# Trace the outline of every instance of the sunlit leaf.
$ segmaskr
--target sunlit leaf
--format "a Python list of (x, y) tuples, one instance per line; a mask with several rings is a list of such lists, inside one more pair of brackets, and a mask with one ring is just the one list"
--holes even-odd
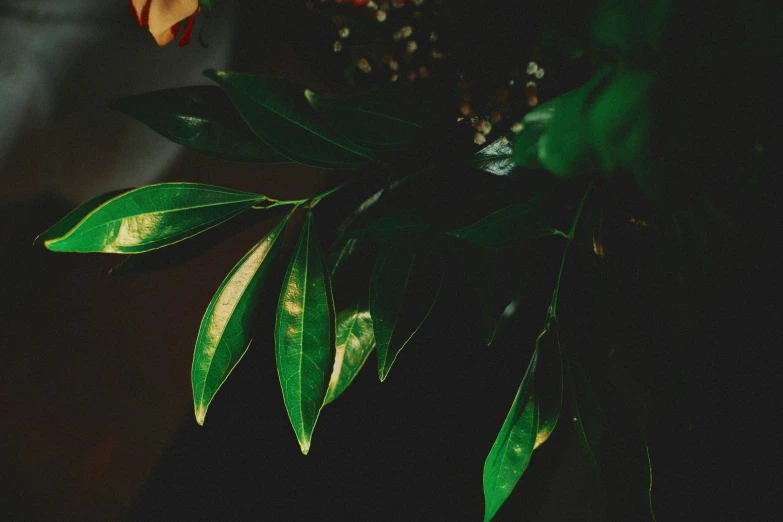
[(289, 162), (289, 160), (256, 136), (241, 117), (225, 93), (217, 86), (192, 86), (161, 90), (122, 98), (112, 102), (112, 108), (137, 119), (173, 142), (211, 157), (238, 162), (269, 163)]
[(350, 384), (365, 362), (375, 345), (373, 326), (369, 311), (361, 309), (358, 305), (351, 308), (344, 310), (337, 315), (336, 324), (335, 345), (336, 349), (335, 360), (324, 404), (334, 401)]
[(318, 242), (313, 224), (312, 214), (308, 213), (285, 277), (278, 305), (275, 333), (275, 347), (278, 373), (283, 393), (284, 402), (303, 454), (308, 454), (313, 431), (326, 395), (331, 373), (334, 350), (334, 308), (326, 264)]
[(296, 91), (283, 79), (209, 70), (205, 74), (220, 85), (226, 92), (234, 105), (256, 135), (273, 148), (291, 160), (308, 166), (332, 169), (355, 168), (375, 162), (377, 158), (371, 151), (345, 138), (320, 122), (320, 116), (307, 104), (302, 91)]
[(410, 145), (419, 137), (426, 128), (428, 120), (421, 106), (412, 111), (411, 102), (411, 93), (398, 89), (381, 89), (362, 92), (346, 97), (341, 98), (322, 96), (310, 90), (305, 90), (305, 96), (312, 106), (322, 115), (329, 125), (353, 142), (375, 149), (400, 149)]
[[(234, 217), (266, 199), (264, 196), (215, 186), (192, 183), (163, 183), (138, 188), (114, 197), (93, 208), (68, 230), (62, 233), (75, 219), (68, 218), (52, 229), (61, 235), (47, 239), (44, 243), (49, 250), (61, 252), (96, 252), (132, 254), (153, 250), (184, 240)], [(76, 217), (85, 213), (81, 208), (70, 214)], [(85, 205), (86, 209), (93, 207), (95, 199)]]
[(261, 291), (281, 248), (283, 232), (288, 221), (287, 216), (241, 259), (221, 284), (211, 301), (202, 320), (196, 343), (192, 368), (192, 384), (196, 419), (199, 424), (203, 424), (207, 409), (218, 390), (245, 353), (252, 339)]
[(485, 502), (485, 522), (491, 520), (505, 501), (528, 466), (537, 439), (539, 418), (539, 404), (534, 395), (533, 381), (538, 359), (538, 350), (535, 350), (509, 412), (485, 462), (483, 473), (483, 483)]
[(429, 315), (437, 299), (443, 276), (442, 262), (432, 262), (419, 255), (391, 247), (381, 253), (374, 267), (370, 287), (369, 305), (377, 346), (378, 368), (379, 380), (384, 380), (401, 350), (411, 339)]
[(36, 237), (33, 244), (36, 245), (43, 245), (45, 241), (61, 237), (66, 234), (78, 224), (83, 219), (94, 210), (104, 203), (127, 191), (127, 189), (109, 192), (96, 197), (81, 205), (69, 213), (54, 225)]
[(469, 241), (483, 247), (499, 249), (514, 246), (525, 240), (548, 235), (563, 234), (556, 229), (546, 224), (546, 214), (539, 200), (531, 200), (501, 209), (464, 228), (448, 232), (448, 235)]

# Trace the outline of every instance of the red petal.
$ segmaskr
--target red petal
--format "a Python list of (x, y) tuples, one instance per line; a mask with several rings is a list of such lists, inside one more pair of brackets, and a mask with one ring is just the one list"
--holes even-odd
[(191, 39), (191, 35), (194, 25), (195, 21), (196, 13), (195, 13), (189, 17), (183, 35), (179, 41), (178, 45), (181, 47), (189, 44)]
[(136, 19), (140, 26), (149, 26), (149, 17), (151, 4), (151, 0), (148, 0), (142, 9), (141, 13), (137, 12), (132, 0), (129, 0), (129, 6), (131, 13)]

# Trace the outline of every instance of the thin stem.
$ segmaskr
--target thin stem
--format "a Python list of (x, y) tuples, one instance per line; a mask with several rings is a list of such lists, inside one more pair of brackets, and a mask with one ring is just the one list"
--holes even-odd
[(556, 309), (560, 285), (564, 268), (567, 252), (570, 245), (573, 240), (578, 223), (585, 203), (593, 185), (594, 181), (591, 180), (586, 189), (577, 209), (575, 216), (568, 234), (566, 237), (566, 242), (561, 260), (559, 271), (552, 299), (547, 314), (547, 320), (556, 319)]
[(279, 206), (292, 205), (296, 207), (311, 201), (313, 202), (311, 206), (313, 206), (322, 199), (341, 189), (350, 182), (346, 182), (314, 196), (297, 200), (279, 200), (271, 198), (266, 198), (271, 204), (264, 206), (259, 205), (251, 207), (251, 208), (259, 210), (264, 210)]

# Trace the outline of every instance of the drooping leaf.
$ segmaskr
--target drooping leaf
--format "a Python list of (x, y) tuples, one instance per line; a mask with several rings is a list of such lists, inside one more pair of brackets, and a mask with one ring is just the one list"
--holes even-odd
[(512, 174), (513, 170), (516, 166), (512, 160), (513, 154), (513, 149), (510, 141), (508, 137), (502, 136), (474, 154), (467, 163), (468, 166), (499, 176), (508, 176)]
[(260, 293), (281, 249), (283, 232), (288, 221), (287, 216), (242, 258), (221, 284), (209, 305), (202, 320), (197, 339), (192, 367), (192, 384), (196, 421), (202, 426), (209, 405), (220, 387), (245, 353), (252, 339), (255, 319), (260, 301)]
[(399, 353), (415, 334), (424, 322), (433, 308), (438, 296), (443, 276), (443, 267), (441, 262), (428, 260), (422, 256), (391, 247), (386, 249), (380, 254), (373, 270), (370, 286), (369, 306), (377, 346), (378, 368), (379, 380), (384, 381)]
[(536, 346), (511, 408), (484, 465), (485, 521), (490, 520), (505, 501), (528, 466), (533, 451), (549, 438), (559, 419), (562, 402), (563, 370), (558, 331), (556, 323), (548, 323), (536, 340)]
[(566, 368), (571, 392), (572, 418), (574, 427), (580, 447), (591, 465), (600, 476), (601, 468), (601, 442), (608, 428), (608, 423), (589, 382), (577, 360), (568, 356)]
[(35, 245), (43, 245), (47, 240), (57, 238), (64, 235), (73, 228), (85, 217), (102, 204), (127, 191), (123, 190), (112, 191), (93, 198), (75, 209), (69, 213), (54, 225), (36, 237), (33, 243)]
[(413, 107), (411, 103), (412, 98), (409, 92), (399, 89), (379, 89), (361, 92), (347, 97), (339, 98), (322, 96), (310, 90), (305, 90), (305, 95), (314, 109), (318, 111), (331, 126), (351, 141), (373, 149), (397, 150), (411, 145), (422, 134), (430, 119), (422, 106)]
[(290, 161), (256, 136), (241, 117), (225, 93), (217, 86), (191, 86), (181, 88), (167, 89), (121, 98), (112, 103), (112, 108), (122, 112), (142, 122), (161, 135), (178, 144), (211, 157), (235, 162), (276, 163)]
[(365, 362), (375, 345), (373, 326), (369, 311), (362, 309), (357, 305), (338, 313), (336, 320), (336, 349), (335, 360), (324, 404), (334, 401), (350, 384)]
[(424, 221), (420, 218), (404, 210), (398, 210), (390, 213), (379, 218), (363, 229), (356, 231), (353, 235), (355, 237), (372, 239), (380, 243), (398, 242), (402, 240), (409, 240), (414, 237), (418, 237), (427, 232), (432, 225)]
[(463, 266), (468, 281), (476, 292), (480, 315), (480, 321), (483, 331), (485, 343), (489, 346), (494, 338), (497, 325), (497, 318), (495, 313), (496, 291), (498, 286), (499, 270), (499, 254), (497, 250), (484, 249), (471, 246), (464, 251), (462, 257)]
[(345, 138), (320, 122), (320, 116), (307, 103), (301, 91), (293, 92), (292, 86), (284, 80), (276, 78), (221, 71), (207, 70), (205, 75), (219, 84), (228, 95), (236, 108), (256, 135), (273, 148), (291, 160), (307, 166), (331, 169), (344, 169), (355, 168), (375, 162), (377, 158), (371, 151)]
[(469, 241), (486, 248), (500, 249), (514, 246), (525, 240), (548, 235), (563, 234), (556, 229), (546, 224), (546, 214), (539, 200), (535, 199), (501, 209), (464, 228), (448, 232), (448, 235)]
[(334, 351), (334, 308), (326, 264), (318, 242), (313, 224), (312, 214), (308, 213), (285, 277), (278, 305), (275, 333), (275, 342), (277, 367), (286, 408), (303, 454), (308, 454), (313, 431), (328, 389)]
[(605, 415), (609, 428), (603, 435), (601, 450), (601, 461), (602, 481), (610, 497), (609, 514), (614, 520), (646, 520), (654, 522), (655, 517), (652, 505), (652, 475), (650, 454), (640, 416), (640, 411), (636, 409), (633, 400), (628, 395), (625, 381), (632, 380), (623, 367), (617, 364), (611, 364), (606, 376), (610, 386), (601, 390), (601, 410)]
[[(162, 183), (138, 188), (109, 199), (90, 211), (66, 232), (56, 237), (51, 237), (43, 243), (49, 250), (61, 252), (96, 252), (132, 254), (150, 251), (184, 240), (234, 217), (266, 199), (265, 196), (215, 186), (192, 183)], [(56, 229), (59, 234), (72, 219)], [(84, 212), (78, 208), (72, 215), (77, 216)], [(86, 204), (87, 209), (93, 204), (93, 200)]]
[(533, 380), (538, 360), (538, 350), (535, 349), (509, 412), (485, 462), (483, 473), (483, 483), (485, 502), (485, 522), (491, 520), (505, 501), (528, 466), (537, 439), (539, 418), (539, 405), (533, 391)]
[(534, 450), (548, 439), (557, 424), (561, 413), (563, 394), (563, 373), (562, 354), (560, 344), (559, 331), (556, 322), (551, 322), (539, 336), (536, 342), (536, 350), (538, 354), (538, 359), (534, 383), (536, 397), (539, 404), (539, 421)]

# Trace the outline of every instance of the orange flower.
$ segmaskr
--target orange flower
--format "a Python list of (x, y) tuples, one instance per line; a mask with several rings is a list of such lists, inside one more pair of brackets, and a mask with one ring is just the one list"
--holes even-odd
[(179, 39), (179, 46), (187, 45), (190, 41), (196, 14), (199, 10), (199, 0), (130, 0), (130, 8), (132, 13), (136, 18), (140, 26), (148, 26), (151, 33), (160, 47), (166, 45), (175, 39), (181, 22), (187, 18), (187, 22), (183, 36)]

